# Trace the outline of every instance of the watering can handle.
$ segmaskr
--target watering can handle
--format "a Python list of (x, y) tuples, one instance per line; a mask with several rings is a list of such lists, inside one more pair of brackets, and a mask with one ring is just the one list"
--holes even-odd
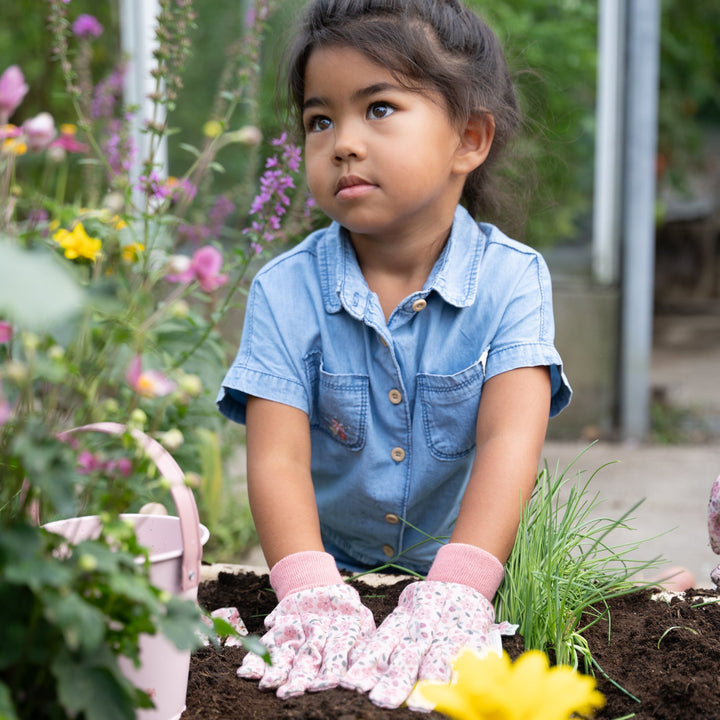
[[(181, 586), (183, 591), (196, 587), (200, 580), (200, 563), (202, 555), (202, 548), (198, 510), (192, 490), (185, 484), (184, 473), (174, 459), (160, 443), (139, 430), (129, 429), (131, 436), (137, 441), (153, 462), (163, 478), (170, 482), (170, 489), (178, 514), (183, 548)], [(58, 438), (63, 440), (73, 433), (94, 431), (111, 435), (121, 435), (128, 430), (124, 424), (111, 422), (98, 422), (66, 430), (58, 434)]]

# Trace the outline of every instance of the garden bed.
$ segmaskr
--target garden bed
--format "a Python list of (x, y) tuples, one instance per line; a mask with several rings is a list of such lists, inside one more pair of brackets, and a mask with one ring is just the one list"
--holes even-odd
[[(689, 591), (685, 594), (653, 599), (653, 592), (644, 590), (610, 601), (610, 630), (606, 619), (601, 621), (585, 633), (592, 655), (608, 676), (625, 689), (627, 694), (597, 672), (598, 686), (608, 703), (595, 717), (609, 720), (631, 716), (638, 720), (720, 720), (720, 693), (718, 687), (720, 660), (720, 603), (711, 603), (717, 596), (709, 590)], [(372, 705), (365, 695), (338, 689), (281, 701), (271, 692), (260, 692), (255, 682), (239, 679), (235, 672), (245, 651), (240, 648), (204, 648), (192, 654), (186, 711), (182, 720), (359, 720), (441, 718), (439, 713), (419, 714), (406, 709), (383, 710)], [(238, 607), (250, 633), (263, 633), (263, 618), (275, 606), (275, 597), (269, 589), (268, 577), (250, 572), (223, 573), (200, 584), (199, 603), (208, 610), (229, 606)], [(394, 583), (376, 586), (352, 580), (379, 623), (394, 607), (400, 592), (410, 579)], [(523, 651), (522, 638), (503, 638), (505, 648), (513, 659)]]

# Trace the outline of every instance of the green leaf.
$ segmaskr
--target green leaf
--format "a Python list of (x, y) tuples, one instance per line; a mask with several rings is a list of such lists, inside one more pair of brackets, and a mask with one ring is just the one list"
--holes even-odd
[(100, 653), (82, 662), (77, 662), (67, 653), (60, 654), (52, 664), (51, 669), (58, 682), (58, 698), (71, 717), (84, 712), (86, 720), (134, 720), (135, 714), (132, 686), (116, 670), (117, 665), (108, 650), (107, 655)]
[(58, 257), (46, 252), (33, 252), (24, 250), (0, 237), (0, 314), (10, 317), (20, 326), (28, 330), (39, 332), (50, 330), (77, 314), (84, 304), (84, 294), (78, 283), (61, 263)]
[(99, 609), (85, 601), (76, 593), (65, 594), (57, 594), (53, 597), (51, 602), (46, 602), (44, 609), (44, 615), (49, 622), (59, 627), (63, 634), (68, 648), (72, 650), (93, 651), (103, 642), (105, 633), (105, 616)]
[(270, 666), (272, 663), (269, 651), (262, 643), (259, 636), (251, 635), (242, 638), (242, 644), (245, 649), (258, 655)]
[(184, 150), (189, 153), (198, 158), (201, 152), (195, 147), (189, 144), (185, 143), (179, 143), (178, 146), (180, 149)]
[(0, 681), (0, 720), (19, 720), (18, 716), (15, 711), (9, 687)]
[(167, 614), (158, 619), (158, 630), (165, 636), (180, 650), (193, 650), (201, 645), (201, 636), (207, 633), (207, 627), (202, 621), (202, 612), (197, 604), (193, 601), (181, 598), (173, 595), (167, 603)]

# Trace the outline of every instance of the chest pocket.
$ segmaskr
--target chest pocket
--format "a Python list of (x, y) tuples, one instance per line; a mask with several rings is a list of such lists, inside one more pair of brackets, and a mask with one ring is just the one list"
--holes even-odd
[(320, 366), (317, 370), (317, 396), (316, 405), (317, 411), (314, 415), (313, 427), (332, 437), (338, 443), (353, 451), (361, 450), (366, 442), (369, 401), (369, 380), (367, 376), (352, 374), (338, 374), (328, 373)]
[(467, 455), (475, 449), (477, 417), (484, 376), (486, 353), (482, 358), (470, 367), (452, 375), (421, 374), (417, 376), (418, 395), (422, 411), (423, 425), (426, 441), (432, 455), (439, 460), (454, 461)]

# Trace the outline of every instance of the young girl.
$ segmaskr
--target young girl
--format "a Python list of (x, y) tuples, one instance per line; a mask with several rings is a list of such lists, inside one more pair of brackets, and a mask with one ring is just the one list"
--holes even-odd
[[(239, 351), (217, 400), (224, 415), (247, 425), (248, 489), (253, 515), (279, 604), (266, 623), (272, 667), (250, 654), (237, 673), (284, 697), (340, 685), (364, 691), (381, 707), (397, 707), (406, 700), (418, 678), (447, 680), (450, 663), (463, 646), (499, 651), (501, 627), (495, 625), (491, 601), (503, 577), (503, 565), (513, 545), (522, 508), (533, 490), (548, 419), (568, 404), (571, 394), (556, 350), (549, 274), (537, 252), (506, 237), (498, 228), (472, 219), (493, 203), (488, 171), (518, 123), (518, 106), (503, 55), (493, 31), (456, 0), (312, 0), (290, 58), (289, 89), (304, 135), (307, 179), (315, 201), (334, 222), (265, 266), (253, 279)], [(405, 588), (396, 611), (377, 629), (355, 590), (344, 584), (337, 569), (364, 570), (391, 562), (427, 577)]]

